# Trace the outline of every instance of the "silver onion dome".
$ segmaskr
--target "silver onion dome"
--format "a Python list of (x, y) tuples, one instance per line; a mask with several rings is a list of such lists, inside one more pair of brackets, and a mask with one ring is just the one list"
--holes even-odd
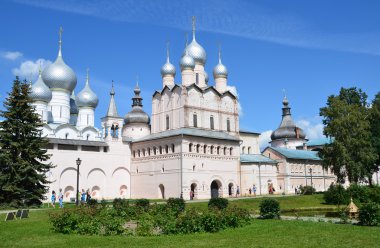
[(143, 110), (142, 105), (142, 97), (140, 96), (140, 92), (141, 92), (139, 87), (138, 84), (137, 84), (134, 90), (135, 95), (132, 99), (133, 102), (131, 111), (125, 115), (124, 119), (124, 123), (127, 124), (136, 123), (149, 124), (150, 120), (150, 118), (148, 114)]
[(73, 90), (70, 100), (70, 114), (73, 115), (77, 115), (79, 112), (78, 107), (76, 103), (76, 99), (74, 91)]
[(77, 83), (77, 78), (75, 72), (67, 65), (65, 63), (62, 57), (61, 46), (62, 43), (61, 36), (62, 31), (60, 31), (59, 50), (58, 56), (55, 61), (55, 62), (46, 67), (42, 73), (42, 79), (50, 89), (61, 89), (66, 90), (70, 92), (74, 89)]
[(88, 71), (87, 69), (87, 74), (85, 87), (77, 94), (76, 99), (77, 106), (80, 108), (83, 107), (87, 107), (96, 108), (98, 104), (98, 100), (99, 101), (97, 96), (92, 90), (90, 87), (89, 82), (89, 78)]
[(214, 79), (215, 78), (227, 78), (228, 76), (228, 71), (226, 66), (222, 64), (221, 57), (221, 52), (219, 47), (219, 54), (218, 52), (219, 60), (218, 64), (214, 67), (213, 72)]
[(181, 71), (187, 69), (189, 69), (194, 70), (195, 66), (195, 62), (193, 58), (193, 57), (190, 56), (186, 50), (184, 56), (183, 55), (180, 61), (180, 65)]
[(209, 80), (209, 76), (207, 72), (205, 70), (204, 72), (205, 80), (206, 84), (207, 84)]
[(169, 49), (167, 46), (167, 55), (166, 62), (161, 68), (161, 75), (163, 76), (167, 75), (171, 75), (171, 76), (175, 77), (176, 71), (175, 66), (171, 63), (170, 62), (169, 53)]
[(186, 47), (183, 53), (183, 56), (188, 50), (188, 54), (194, 59), (195, 63), (203, 65), (205, 65), (207, 58), (207, 56), (204, 48), (196, 41), (195, 36), (195, 17), (193, 17), (193, 31), (192, 29), (193, 37), (192, 42), (188, 45)]
[(44, 82), (41, 75), (41, 69), (39, 72), (39, 76), (37, 80), (31, 87), (31, 91), (29, 96), (30, 96), (33, 101), (40, 101), (48, 103), (51, 99), (52, 97), (52, 93), (49, 88)]
[(285, 96), (283, 100), (282, 116), (282, 120), (280, 124), (279, 128), (272, 132), (271, 136), (271, 140), (288, 139), (305, 139), (306, 136), (304, 132), (301, 128), (297, 127), (292, 119), (290, 111), (291, 108), (288, 106), (289, 102), (287, 98)]

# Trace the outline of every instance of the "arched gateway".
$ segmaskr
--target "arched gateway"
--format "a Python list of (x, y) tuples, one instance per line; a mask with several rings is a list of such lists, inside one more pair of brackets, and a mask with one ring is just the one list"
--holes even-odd
[(221, 193), (222, 186), (221, 182), (217, 180), (213, 180), (210, 187), (211, 189), (211, 198), (221, 197), (222, 196)]

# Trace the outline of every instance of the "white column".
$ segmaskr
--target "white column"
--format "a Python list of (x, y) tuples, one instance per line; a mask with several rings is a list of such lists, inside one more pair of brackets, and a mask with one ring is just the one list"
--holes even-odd
[(83, 128), (89, 126), (94, 126), (94, 109), (92, 108), (81, 107), (83, 108), (79, 108), (79, 112), (76, 126), (79, 128)]
[(219, 77), (215, 79), (215, 84), (216, 90), (220, 93), (224, 93), (227, 89), (227, 78), (221, 77)]
[(61, 124), (65, 124), (70, 122), (70, 94), (68, 91), (60, 90), (53, 90), (52, 93), (52, 98), (50, 102), (49, 103), (49, 108), (51, 108), (52, 120), (53, 123)]

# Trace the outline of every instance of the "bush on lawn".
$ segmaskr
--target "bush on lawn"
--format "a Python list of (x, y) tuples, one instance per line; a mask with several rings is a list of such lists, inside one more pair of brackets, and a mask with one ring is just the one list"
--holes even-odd
[(87, 205), (91, 208), (96, 208), (98, 205), (98, 201), (95, 199), (90, 199), (89, 201), (88, 199)]
[(260, 204), (260, 216), (264, 219), (269, 219), (280, 218), (280, 205), (278, 201), (274, 199), (270, 198), (264, 198)]
[(365, 203), (369, 201), (370, 189), (368, 186), (363, 186), (356, 184), (351, 184), (347, 189), (348, 196), (353, 198), (353, 200), (357, 203)]
[(148, 199), (137, 199), (135, 202), (135, 206), (142, 209), (142, 210), (147, 211), (148, 211), (150, 203)]
[(314, 187), (310, 186), (304, 186), (300, 188), (301, 192), (301, 194), (306, 195), (311, 195), (315, 193), (316, 191), (316, 189)]
[(359, 223), (360, 225), (369, 226), (376, 226), (380, 224), (380, 209), (378, 204), (376, 203), (369, 203), (367, 204), (363, 204), (359, 210)]
[(324, 193), (324, 199), (327, 204), (341, 205), (343, 204), (345, 205), (349, 203), (349, 199), (350, 199), (349, 195), (341, 184), (337, 184), (333, 185), (330, 185), (329, 189)]
[(167, 207), (177, 215), (184, 211), (185, 209), (185, 203), (184, 199), (180, 198), (169, 198), (167, 202)]
[(229, 203), (227, 199), (223, 198), (215, 197), (217, 198), (211, 198), (208, 203), (208, 208), (211, 209), (215, 209), (222, 210), (227, 208)]

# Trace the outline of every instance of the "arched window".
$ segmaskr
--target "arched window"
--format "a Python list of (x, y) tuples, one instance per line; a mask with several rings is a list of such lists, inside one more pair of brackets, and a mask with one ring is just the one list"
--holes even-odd
[(232, 147), (228, 150), (230, 150), (230, 155), (233, 155), (233, 148)]
[(68, 139), (69, 133), (66, 133), (65, 135), (65, 139)]
[(142, 156), (145, 157), (145, 149), (143, 149), (142, 152)]
[(136, 152), (134, 150), (133, 152), (133, 156), (135, 159), (136, 155)]
[(200, 147), (200, 145), (198, 143), (196, 147), (196, 152), (199, 153)]
[(189, 152), (193, 152), (192, 151), (193, 144), (191, 142), (189, 145)]
[(251, 147), (249, 145), (248, 150), (248, 154), (251, 154)]
[(204, 145), (204, 152), (206, 155), (207, 151), (207, 145)]
[(140, 150), (138, 150), (137, 153), (138, 157), (141, 157)]
[(159, 149), (159, 153), (162, 154), (162, 146), (160, 146)]
[(213, 154), (214, 146), (211, 146), (210, 149), (210, 154)]
[(151, 148), (147, 148), (148, 154), (149, 157), (151, 154)]
[(173, 143), (171, 146), (172, 153), (175, 153), (175, 145)]
[(195, 127), (199, 126), (197, 124), (197, 115), (195, 112), (193, 115), (193, 126)]
[(169, 115), (166, 115), (166, 130), (169, 130)]
[(196, 83), (198, 86), (199, 82), (199, 73), (196, 73)]
[(89, 140), (90, 136), (90, 134), (87, 134), (86, 139)]
[(230, 132), (230, 120), (231, 119), (227, 118), (227, 131)]
[(227, 149), (225, 146), (223, 149), (223, 154), (226, 155), (226, 151)]
[(154, 155), (158, 154), (157, 153), (157, 148), (155, 147), (154, 146), (153, 151)]
[(169, 152), (169, 146), (167, 144), (165, 147), (165, 153), (168, 154)]
[(214, 118), (211, 114), (210, 119), (210, 129), (212, 129), (213, 131), (214, 127)]
[(242, 154), (245, 154), (245, 146), (243, 146), (242, 149)]
[(217, 150), (217, 155), (220, 155), (220, 147), (218, 145)]

